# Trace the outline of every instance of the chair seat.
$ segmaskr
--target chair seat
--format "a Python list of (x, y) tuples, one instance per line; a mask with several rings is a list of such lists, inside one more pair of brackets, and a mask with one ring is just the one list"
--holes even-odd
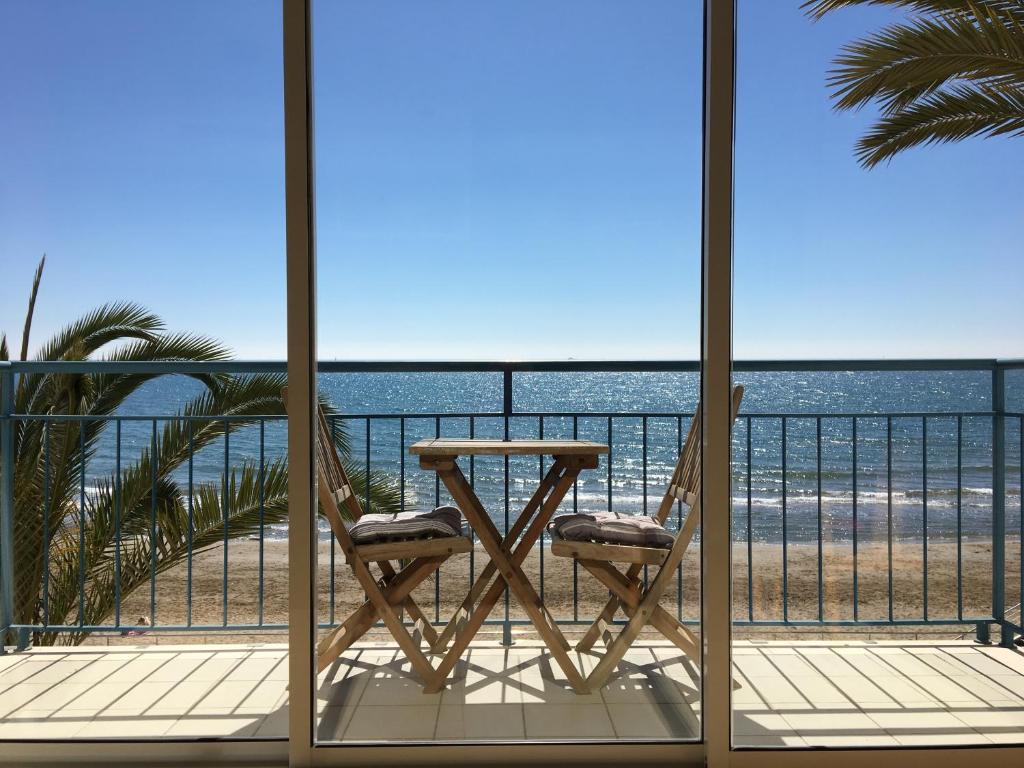
[(638, 515), (625, 515), (613, 512), (591, 514), (580, 513), (557, 516), (549, 524), (548, 529), (552, 536), (570, 541), (663, 549), (671, 549), (676, 536), (666, 529), (652, 516)]
[(357, 545), (461, 536), (462, 522), (462, 514), (456, 506), (444, 505), (427, 512), (414, 512), (391, 514), (365, 514), (355, 523), (347, 527), (353, 542)]

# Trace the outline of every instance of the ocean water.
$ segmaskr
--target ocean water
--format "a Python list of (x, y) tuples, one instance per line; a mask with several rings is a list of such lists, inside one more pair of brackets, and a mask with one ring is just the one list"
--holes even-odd
[[(780, 541), (784, 527), (790, 542), (814, 542), (820, 533), (826, 541), (883, 540), (891, 528), (896, 539), (915, 540), (989, 537), (992, 529), (992, 433), (990, 376), (984, 372), (838, 373), (763, 373), (736, 374), (746, 391), (733, 438), (733, 521), (736, 540)], [(598, 469), (584, 472), (561, 510), (653, 512), (660, 501), (697, 401), (698, 375), (682, 373), (526, 373), (514, 375), (513, 406), (518, 415), (509, 420), (510, 437), (573, 437), (609, 443), (613, 453)], [(416, 440), (436, 436), (503, 437), (501, 412), (501, 374), (479, 373), (321, 374), (319, 389), (345, 416), (338, 423), (348, 437), (350, 462), (385, 475), (404, 488), (409, 508), (426, 508), (449, 500), (433, 474), (422, 471), (407, 449)], [(504, 458), (480, 457), (463, 467), (499, 528), (504, 527), (531, 494), (546, 464), (536, 457), (515, 457), (509, 460), (507, 494)], [(226, 462), (231, 469), (260, 457), (259, 428), (248, 428), (232, 434), (226, 451), (223, 443), (208, 446), (193, 457), (193, 483), (219, 482)], [(122, 408), (123, 415), (172, 416), (201, 386), (185, 377), (166, 377), (145, 385)], [(1012, 417), (1007, 424), (1007, 528), (1018, 531), (1020, 515), (1020, 420)], [(127, 466), (151, 440), (152, 422), (124, 421), (121, 432), (121, 466)], [(115, 468), (114, 429), (110, 427), (89, 467), (89, 486)], [(266, 421), (262, 458), (271, 462), (286, 455), (286, 428), (282, 421)], [(1007, 408), (1012, 412), (1024, 411), (1024, 375), (1007, 374)], [(919, 413), (962, 413), (963, 417), (932, 416), (925, 424)], [(784, 457), (782, 418), (763, 414), (787, 414)], [(182, 466), (175, 479), (187, 484), (187, 465)], [(853, 419), (835, 414), (858, 414), (855, 441)]]

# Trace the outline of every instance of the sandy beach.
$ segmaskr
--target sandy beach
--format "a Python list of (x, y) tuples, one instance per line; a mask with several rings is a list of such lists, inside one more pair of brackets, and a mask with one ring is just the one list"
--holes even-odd
[[(751, 589), (748, 594), (747, 546), (737, 543), (733, 552), (734, 614), (737, 620), (782, 620), (783, 548), (775, 543), (753, 545)], [(543, 599), (557, 619), (584, 621), (596, 615), (608, 595), (582, 568), (577, 572), (575, 613), (573, 562), (543, 552)], [(259, 542), (239, 539), (228, 544), (227, 622), (234, 625), (256, 623), (259, 617)], [(823, 545), (821, 602), (825, 621), (853, 619), (853, 556), (849, 541)], [(860, 545), (857, 557), (857, 615), (862, 621), (888, 618), (888, 548), (882, 543)], [(195, 556), (192, 571), (192, 624), (219, 625), (224, 621), (223, 550), (219, 547)], [(770, 638), (851, 634), (881, 638), (927, 636), (954, 637), (972, 628), (965, 626), (739, 627), (736, 636)], [(923, 616), (923, 553), (921, 543), (898, 542), (893, 545), (893, 617), (899, 620)], [(789, 620), (812, 620), (818, 617), (818, 547), (790, 544), (786, 553), (789, 598), (787, 610)], [(936, 619), (957, 616), (957, 558), (955, 542), (940, 542), (928, 546), (928, 616)], [(429, 579), (413, 593), (426, 614), (446, 620), (469, 589), (470, 554), (453, 557), (441, 570), (439, 586)], [(964, 617), (984, 615), (991, 600), (991, 544), (972, 540), (962, 546), (962, 600)], [(264, 544), (263, 589), (263, 623), (287, 623), (287, 544), (271, 539)], [(156, 633), (127, 638), (95, 634), (88, 643), (146, 642), (203, 643), (282, 640), (284, 631)], [(158, 576), (156, 622), (161, 625), (184, 624), (187, 619), (187, 568), (183, 565)], [(693, 545), (684, 560), (682, 586), (675, 582), (662, 601), (674, 613), (681, 598), (685, 619), (699, 618), (699, 546)], [(343, 620), (363, 598), (338, 551), (334, 571), (334, 618)], [(330, 548), (325, 542), (319, 550), (320, 621), (331, 619)], [(135, 623), (137, 617), (150, 616), (149, 589), (142, 589), (123, 600), (123, 623)], [(1020, 564), (1015, 540), (1009, 543), (1007, 562), (1008, 604), (1015, 604)], [(535, 548), (523, 566), (534, 585), (541, 591), (541, 551)], [(473, 573), (478, 574), (489, 559), (479, 546), (472, 556)], [(526, 618), (513, 597), (509, 613), (514, 618)], [(501, 627), (486, 627), (480, 637), (497, 636)], [(515, 635), (531, 636), (529, 626), (516, 626)], [(567, 625), (563, 628), (570, 637), (584, 627)], [(501, 602), (490, 618), (498, 619), (504, 614)], [(441, 601), (434, 600), (439, 587)]]

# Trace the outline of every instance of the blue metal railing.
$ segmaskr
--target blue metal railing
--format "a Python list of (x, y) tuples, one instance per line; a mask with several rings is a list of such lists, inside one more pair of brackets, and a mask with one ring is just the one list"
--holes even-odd
[[(736, 374), (778, 372), (984, 371), (991, 375), (991, 409), (938, 412), (762, 412), (741, 414), (734, 437), (734, 484), (741, 493), (733, 522), (746, 524), (740, 544), (745, 554), (746, 606), (736, 620), (739, 625), (787, 626), (897, 626), (933, 624), (976, 624), (979, 639), (987, 640), (990, 622), (1000, 626), (1000, 642), (1008, 645), (1023, 628), (1007, 619), (1006, 564), (1007, 424), (1017, 421), (1020, 447), (1024, 445), (1024, 414), (1006, 412), (1005, 370), (1024, 368), (1024, 362), (987, 360), (738, 362)], [(150, 547), (149, 632), (283, 630), (286, 623), (268, 621), (265, 612), (265, 543), (268, 535), (262, 486), (268, 460), (266, 425), (285, 421), (281, 415), (215, 416), (223, 431), (222, 510), (226, 522), (230, 514), (227, 478), (231, 478), (232, 422), (243, 422), (256, 430), (260, 497), (255, 618), (231, 621), (229, 579), (231, 546), (226, 527), (221, 545), (221, 622), (193, 622), (193, 494), (196, 484), (192, 425), (211, 417), (158, 414), (95, 416), (14, 413), (14, 389), (18, 375), (54, 373), (203, 374), (284, 373), (284, 362), (159, 363), (83, 362), (0, 362), (0, 638), (15, 630), (23, 646), (32, 632), (120, 632), (136, 628), (122, 617), (120, 484), (124, 430), (148, 425), (153, 491), (157, 486), (158, 424), (181, 422), (188, 432), (185, 621), (158, 622), (157, 549)], [(53, 424), (100, 421), (114, 425), (115, 564), (113, 621), (96, 625), (84, 622), (87, 577), (84, 557), (78, 557), (79, 621), (51, 623), (49, 595), (49, 550), (44, 548), (40, 620), (30, 624), (14, 622), (14, 444), (18, 423), (38, 422), (43, 425), (44, 477), (43, 538), (49, 540), (50, 432)], [(367, 482), (364, 494), (369, 499), (371, 470), (382, 471), (396, 479), (403, 505), (410, 488), (426, 499), (430, 493), (411, 479), (405, 458), (415, 425), (429, 424), (433, 435), (479, 436), (490, 428), (506, 438), (522, 434), (580, 436), (582, 427), (597, 431), (612, 448), (602, 469), (607, 509), (618, 503), (614, 490), (623, 473), (616, 438), (625, 431), (640, 442), (639, 511), (647, 511), (653, 447), (678, 453), (691, 412), (657, 411), (514, 411), (513, 378), (519, 373), (650, 372), (697, 373), (694, 362), (570, 362), (524, 363), (321, 362), (320, 373), (501, 373), (501, 411), (360, 414), (331, 417), (332, 430), (347, 427), (351, 435), (361, 435), (361, 456)], [(964, 437), (977, 432), (981, 423), (990, 423), (992, 592), (990, 610), (966, 611), (964, 593)], [(920, 424), (920, 542), (923, 567), (919, 616), (897, 615), (893, 555), (898, 517), (894, 512), (894, 431)], [(930, 442), (945, 431), (955, 436), (955, 609), (943, 615), (932, 611), (935, 596), (929, 593), (930, 501)], [(850, 611), (844, 618), (830, 618), (826, 596), (823, 445), (837, 443), (850, 446), (850, 540), (839, 542), (852, 556)], [(755, 456), (771, 453), (775, 444), (780, 448), (778, 466), (764, 471), (780, 492), (781, 607), (777, 615), (765, 615), (755, 604), (755, 525), (768, 515), (754, 504)], [(872, 519), (861, 485), (868, 442), (885, 447), (877, 472), (884, 464), (884, 512), (880, 524), (885, 552), (885, 610), (882, 615), (863, 615), (862, 530)], [(816, 582), (812, 615), (793, 616), (791, 551), (812, 544)], [(508, 530), (512, 510), (511, 486), (528, 476), (506, 456), (499, 479), (501, 524)], [(86, 548), (87, 467), (80, 465), (78, 481), (78, 553)], [(811, 522), (798, 520), (796, 475), (813, 483)], [(397, 426), (397, 440), (387, 448), (391, 459), (383, 462), (374, 450), (375, 427)], [(506, 595), (503, 615), (490, 620), (511, 643), (511, 627), (528, 621), (514, 615)], [(568, 623), (589, 623), (590, 616), (579, 610), (578, 573), (572, 564), (572, 615), (558, 618)], [(676, 610), (681, 619), (696, 623), (698, 614), (686, 615), (683, 566), (677, 575)], [(338, 617), (335, 580), (328, 580), (328, 612), (322, 626), (334, 625)], [(434, 581), (434, 619), (441, 621), (444, 573)], [(148, 536), (157, 539), (157, 493), (152, 492)], [(570, 501), (573, 510), (590, 508), (576, 484)], [(539, 550), (539, 589), (545, 595), (544, 545)], [(469, 463), (470, 481), (483, 482), (476, 459)], [(1024, 487), (1024, 458), (1019, 458), (1017, 489)], [(433, 503), (441, 503), (441, 487), (433, 477)], [(660, 446), (651, 446), (652, 427), (659, 426)], [(469, 556), (469, 582), (475, 578), (475, 552)], [(336, 560), (333, 541), (329, 556), (332, 575)], [(1024, 542), (1024, 513), (1016, 535)], [(1024, 574), (1017, 593), (1024, 595)], [(544, 472), (543, 456), (536, 469)]]

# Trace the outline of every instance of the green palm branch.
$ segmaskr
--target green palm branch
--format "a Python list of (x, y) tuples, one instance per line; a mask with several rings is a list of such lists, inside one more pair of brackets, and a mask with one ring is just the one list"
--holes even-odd
[[(218, 483), (195, 484), (190, 495), (175, 478), (193, 454), (240, 430), (259, 424), (259, 416), (285, 415), (281, 391), (286, 382), (284, 375), (194, 375), (204, 389), (171, 418), (164, 420), (152, 443), (122, 465), (120, 471), (94, 481), (82, 500), (82, 481), (115, 412), (155, 374), (42, 373), (20, 375), (15, 387), (15, 412), (22, 414), (77, 416), (76, 420), (22, 420), (14, 423), (14, 624), (40, 625), (45, 617), (49, 625), (104, 625), (116, 611), (117, 594), (124, 600), (156, 575), (183, 563), (188, 557), (230, 539), (256, 534), (261, 527), (287, 520), (287, 464), (282, 460), (262, 466), (246, 461), (222, 475)], [(102, 306), (68, 325), (40, 348), (35, 360), (205, 361), (230, 359), (228, 349), (204, 336), (167, 333), (160, 318), (135, 304), (119, 303)], [(350, 474), (357, 487), (369, 488), (369, 510), (392, 513), (401, 507), (401, 494), (389, 478), (352, 469)], [(90, 634), (85, 631), (35, 633), (36, 644), (78, 644)], [(26, 358), (29, 333), (43, 266), (41, 261), (32, 289), (23, 337), (21, 360)], [(346, 464), (349, 446), (344, 428), (334, 430), (335, 445)], [(0, 359), (10, 359), (6, 335), (0, 335)]]
[(859, 140), (854, 153), (863, 166), (870, 168), (911, 147), (956, 141), (975, 136), (1024, 136), (1024, 0), (808, 0), (802, 7), (815, 19), (839, 9), (857, 5), (889, 6), (910, 12), (910, 17), (844, 47), (836, 58), (828, 80), (837, 110), (857, 109), (873, 102), (879, 107), (880, 117)]

